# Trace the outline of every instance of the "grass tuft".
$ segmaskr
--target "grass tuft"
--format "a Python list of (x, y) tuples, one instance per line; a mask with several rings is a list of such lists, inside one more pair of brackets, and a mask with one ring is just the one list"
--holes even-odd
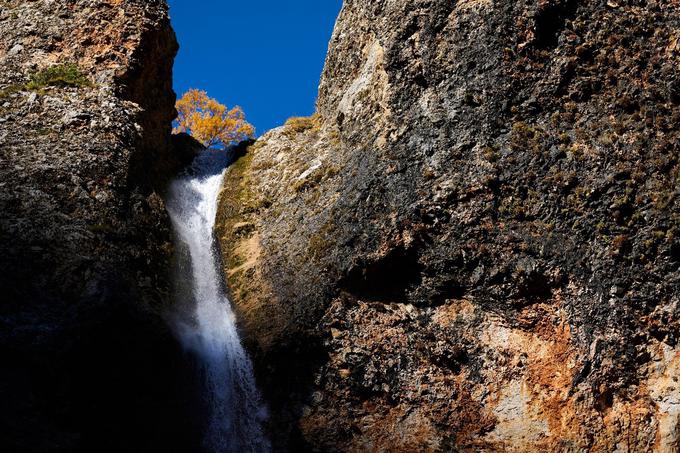
[(30, 90), (38, 90), (47, 87), (73, 87), (80, 88), (93, 86), (92, 82), (84, 75), (76, 64), (70, 63), (53, 66), (45, 69), (38, 72), (32, 76), (30, 82), (25, 86)]
[(284, 132), (289, 138), (309, 130), (319, 130), (321, 126), (320, 114), (316, 113), (309, 117), (294, 117), (287, 120), (284, 126)]
[(28, 83), (14, 84), (8, 86), (0, 91), (0, 99), (5, 99), (16, 93), (23, 91), (32, 91), (41, 92), (44, 88), (51, 87), (73, 87), (78, 88), (93, 87), (94, 85), (81, 71), (77, 65), (72, 63), (53, 66), (40, 71), (32, 75)]

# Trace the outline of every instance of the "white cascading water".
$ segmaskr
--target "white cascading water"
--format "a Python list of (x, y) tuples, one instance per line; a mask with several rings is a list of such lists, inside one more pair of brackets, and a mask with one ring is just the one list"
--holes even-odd
[(255, 383), (251, 362), (241, 343), (236, 327), (234, 313), (224, 291), (221, 267), (213, 231), (217, 212), (218, 196), (229, 159), (229, 152), (208, 150), (196, 157), (191, 167), (171, 185), (167, 207), (176, 233), (178, 250), (183, 252), (178, 273), (179, 284), (189, 302), (187, 312), (175, 322), (178, 334), (185, 347), (196, 355), (203, 369), (206, 397), (210, 412), (209, 424), (205, 438), (205, 448), (211, 452), (265, 452), (271, 450), (260, 425), (267, 416)]

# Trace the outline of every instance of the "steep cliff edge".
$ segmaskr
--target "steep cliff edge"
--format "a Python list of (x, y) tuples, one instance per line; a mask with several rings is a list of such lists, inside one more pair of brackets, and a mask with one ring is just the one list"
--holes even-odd
[(346, 0), (333, 36), (320, 88), (317, 117), (295, 120), (261, 138), (229, 171), (222, 197), (219, 228), (229, 286), (271, 406), (276, 443), (332, 451), (390, 449), (394, 451), (472, 449), (524, 451), (629, 450), (671, 451), (678, 446), (680, 349), (678, 342), (680, 287), (680, 148), (679, 5), (675, 2), (541, 0), (528, 2)]
[(180, 403), (174, 387), (180, 369), (178, 348), (155, 311), (169, 295), (168, 258), (171, 251), (169, 222), (158, 193), (169, 173), (179, 165), (170, 147), (170, 125), (175, 113), (171, 66), (178, 46), (168, 18), (167, 5), (161, 0), (120, 0), (18, 1), (0, 1), (0, 292), (0, 349), (3, 359), (0, 385), (3, 409), (0, 413), (0, 449), (6, 451), (152, 451), (182, 444), (180, 417), (172, 424)]

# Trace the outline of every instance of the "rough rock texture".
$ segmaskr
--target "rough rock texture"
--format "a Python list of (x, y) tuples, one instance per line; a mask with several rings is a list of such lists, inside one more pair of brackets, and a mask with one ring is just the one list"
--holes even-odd
[(402, 451), (467, 449), (493, 451), (676, 451), (680, 446), (679, 322), (680, 268), (680, 4), (674, 1), (578, 0), (501, 1), (397, 0), (346, 0), (334, 33), (322, 79), (316, 117), (296, 120), (263, 136), (229, 171), (221, 204), (220, 230), (228, 280), (271, 412), (276, 445), (326, 451), (369, 450)]
[[(183, 379), (180, 350), (155, 312), (169, 294), (170, 228), (159, 193), (165, 179), (180, 163), (171, 157), (170, 124), (175, 112), (170, 70), (177, 47), (164, 0), (115, 0), (23, 1), (0, 1), (0, 292), (0, 353), (3, 358), (0, 382), (0, 451), (169, 451), (169, 446), (183, 446), (181, 425), (188, 426), (176, 413), (181, 406), (174, 385)], [(78, 66), (76, 78), (49, 81), (45, 70)]]

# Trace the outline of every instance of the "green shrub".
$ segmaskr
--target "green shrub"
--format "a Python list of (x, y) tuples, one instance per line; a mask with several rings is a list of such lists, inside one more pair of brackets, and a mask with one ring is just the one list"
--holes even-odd
[(55, 87), (89, 87), (93, 85), (80, 70), (76, 64), (68, 63), (50, 67), (40, 71), (32, 76), (30, 82), (25, 86), (31, 90), (35, 90), (50, 86)]

